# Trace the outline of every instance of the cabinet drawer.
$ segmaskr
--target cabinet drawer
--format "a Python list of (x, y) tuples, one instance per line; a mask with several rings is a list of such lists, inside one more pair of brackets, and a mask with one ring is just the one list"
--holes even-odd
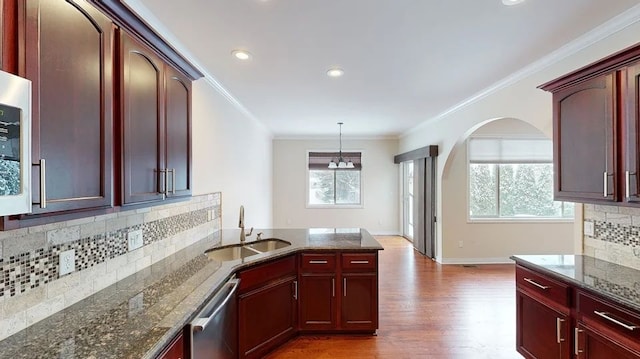
[(301, 263), (300, 265), (303, 272), (333, 272), (336, 270), (337, 258), (337, 253), (302, 253), (301, 256)]
[(375, 270), (376, 266), (376, 253), (343, 253), (341, 256), (341, 263), (343, 271), (371, 271)]
[(517, 287), (531, 293), (536, 293), (550, 300), (563, 306), (569, 306), (569, 286), (553, 279), (548, 276), (533, 271), (518, 265), (516, 268), (516, 283)]
[(583, 322), (596, 323), (624, 336), (633, 339), (636, 343), (640, 338), (640, 315), (624, 308), (584, 292), (579, 291), (576, 296), (576, 306), (577, 312)]
[(296, 276), (296, 257), (294, 255), (288, 257), (264, 264), (258, 265), (252, 268), (240, 272), (238, 276), (241, 280), (239, 287), (239, 292), (241, 293), (247, 290), (280, 278), (290, 275)]

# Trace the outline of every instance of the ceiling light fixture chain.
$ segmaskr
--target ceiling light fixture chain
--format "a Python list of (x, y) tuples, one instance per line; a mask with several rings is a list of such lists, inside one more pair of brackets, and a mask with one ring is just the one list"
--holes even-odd
[(343, 169), (347, 168), (350, 169), (355, 168), (355, 167), (352, 161), (345, 162), (342, 156), (342, 128), (343, 122), (338, 122), (339, 128), (339, 156), (337, 165), (336, 162), (332, 159), (328, 165), (329, 170), (330, 169)]

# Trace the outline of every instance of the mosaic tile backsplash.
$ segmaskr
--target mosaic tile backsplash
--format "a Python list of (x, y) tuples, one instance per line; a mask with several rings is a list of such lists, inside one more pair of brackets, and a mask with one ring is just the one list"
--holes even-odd
[[(10, 231), (0, 233), (0, 340), (59, 311), (124, 278), (137, 272), (220, 229), (221, 223), (221, 193), (194, 196), (188, 201), (45, 225)], [(60, 253), (71, 249), (75, 250), (75, 272), (60, 276), (59, 259)], [(142, 230), (143, 247), (128, 251), (127, 233), (134, 230)]]
[(640, 269), (640, 209), (636, 208), (584, 204), (584, 221), (593, 223), (594, 231), (593, 236), (584, 234), (584, 254), (610, 262), (616, 263), (637, 269)]

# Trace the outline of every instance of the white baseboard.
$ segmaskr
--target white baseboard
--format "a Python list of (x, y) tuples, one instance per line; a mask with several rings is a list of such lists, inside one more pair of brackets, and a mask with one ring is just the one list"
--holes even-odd
[(378, 235), (381, 236), (403, 236), (399, 233), (394, 231), (376, 231), (375, 233), (370, 231), (370, 234), (374, 236)]
[(438, 262), (442, 264), (512, 264), (515, 262), (507, 257), (495, 257), (493, 258), (439, 258)]

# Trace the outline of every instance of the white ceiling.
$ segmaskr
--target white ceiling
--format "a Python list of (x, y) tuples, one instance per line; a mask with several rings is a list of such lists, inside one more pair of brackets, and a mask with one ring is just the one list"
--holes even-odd
[[(638, 0), (530, 0), (508, 8), (499, 0), (140, 0), (129, 0), (147, 8), (195, 58), (197, 62), (247, 110), (278, 137), (336, 135), (338, 128), (335, 122), (344, 121), (344, 136), (397, 136), (432, 118), (625, 11), (638, 4)], [(253, 55), (252, 61), (241, 62), (230, 55), (237, 48), (249, 50)], [(334, 64), (346, 69), (342, 78), (328, 78), (325, 71)]]

